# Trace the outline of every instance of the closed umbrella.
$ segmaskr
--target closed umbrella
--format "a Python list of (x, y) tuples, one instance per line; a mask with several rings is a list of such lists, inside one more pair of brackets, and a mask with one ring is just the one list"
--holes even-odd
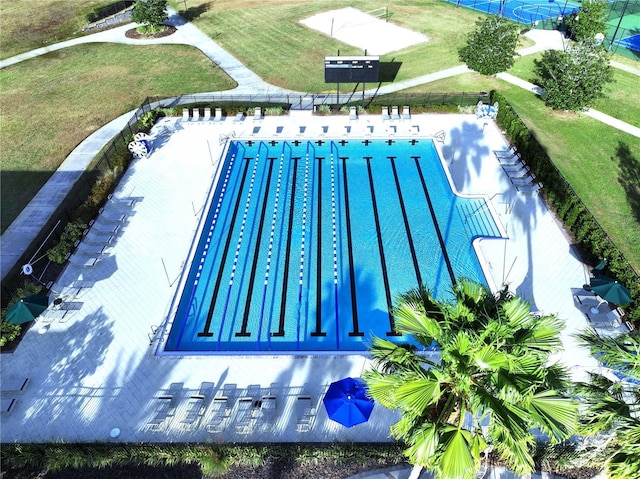
[(594, 275), (598, 276), (602, 275), (607, 264), (607, 259), (603, 259), (594, 267), (592, 271)]
[(630, 290), (614, 280), (605, 276), (599, 276), (592, 279), (590, 283), (592, 291), (605, 300), (616, 305), (624, 305), (631, 302)]
[(347, 427), (351, 427), (358, 424), (365, 422), (369, 419), (374, 406), (373, 399), (366, 396), (366, 384), (360, 379), (348, 377), (335, 382), (330, 385), (323, 399), (329, 418)]
[(46, 309), (48, 305), (48, 297), (44, 295), (34, 295), (24, 298), (7, 309), (6, 321), (13, 324), (21, 324), (32, 321)]

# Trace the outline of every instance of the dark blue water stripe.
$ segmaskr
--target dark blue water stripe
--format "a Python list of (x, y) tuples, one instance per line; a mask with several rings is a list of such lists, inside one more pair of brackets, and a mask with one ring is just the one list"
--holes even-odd
[[(311, 337), (326, 336), (326, 332), (322, 331), (322, 253), (321, 249), (322, 243), (322, 164), (324, 157), (316, 157), (316, 161), (318, 162), (318, 173), (317, 182), (318, 186), (317, 223), (317, 256), (316, 261), (317, 265), (316, 276), (316, 319), (315, 330), (310, 333)], [(322, 146), (321, 140), (317, 143)]]
[(419, 160), (420, 156), (411, 156), (415, 161), (425, 196), (427, 201), (434, 226), (435, 226), (436, 232), (451, 281), (452, 285), (456, 285), (456, 279), (441, 231), (438, 223), (433, 205), (422, 171)]
[(378, 244), (380, 255), (387, 306), (388, 315), (390, 327), (390, 331), (387, 332), (387, 336), (394, 336), (399, 334), (395, 330), (395, 322), (392, 313), (392, 301), (388, 276), (385, 256), (379, 217), (372, 172), (370, 161), (371, 161), (371, 157), (364, 157), (367, 163), (368, 174), (371, 194)]
[(348, 188), (347, 168), (346, 157), (339, 157), (340, 161), (342, 161), (343, 177), (343, 183), (345, 203), (347, 238), (347, 244), (349, 264), (350, 287), (352, 311), (352, 320), (353, 328), (351, 332), (349, 332), (349, 336), (364, 336), (364, 333), (359, 330), (359, 325), (357, 307), (357, 299), (355, 283), (355, 273), (353, 253), (352, 233), (351, 228), (350, 210)]
[(406, 233), (416, 276), (419, 285), (422, 284), (422, 278), (411, 231), (406, 211), (406, 209), (395, 163), (395, 156), (387, 156), (391, 163), (395, 183), (400, 205)]
[(272, 175), (274, 160), (277, 158), (268, 158), (269, 163), (267, 179), (265, 187), (263, 190), (265, 193), (263, 196), (261, 212), (259, 219), (259, 225), (257, 235), (255, 251), (254, 252), (248, 288), (240, 331), (235, 333), (235, 337), (247, 337), (251, 336), (251, 333), (247, 332), (247, 327), (249, 318), (249, 314), (252, 300), (254, 283), (255, 282), (258, 259), (260, 252), (260, 248), (264, 226), (264, 220), (268, 201), (268, 194)]
[(289, 272), (289, 265), (291, 253), (291, 240), (293, 227), (296, 189), (297, 172), (299, 157), (292, 158), (294, 162), (291, 197), (289, 212), (289, 217), (285, 250), (285, 258), (283, 280), (283, 289), (281, 297), (281, 306), (278, 329), (276, 332), (271, 333), (272, 336), (277, 337), (281, 337), (285, 335), (284, 328), (285, 314), (287, 299)]
[(206, 320), (203, 330), (197, 333), (197, 336), (202, 337), (212, 337), (213, 333), (209, 332), (220, 286), (226, 260), (228, 254), (233, 232), (233, 230), (237, 217), (238, 211), (242, 196), (240, 193), (244, 187), (249, 166), (249, 161), (245, 161), (244, 169), (233, 212), (231, 224), (228, 230), (227, 238), (223, 252), (222, 258), (215, 285)]

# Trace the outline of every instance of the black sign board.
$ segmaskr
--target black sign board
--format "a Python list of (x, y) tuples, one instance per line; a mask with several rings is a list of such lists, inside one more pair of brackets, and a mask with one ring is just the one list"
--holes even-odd
[(378, 82), (379, 74), (379, 56), (363, 56), (359, 57), (351, 56), (334, 56), (332, 57), (325, 57), (325, 83), (374, 83)]

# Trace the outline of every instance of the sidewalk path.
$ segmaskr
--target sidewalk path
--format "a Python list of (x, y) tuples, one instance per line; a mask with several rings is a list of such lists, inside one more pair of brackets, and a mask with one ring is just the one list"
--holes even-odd
[[(598, 111), (593, 109), (589, 109), (581, 113), (601, 122), (634, 136), (640, 138), (640, 128), (634, 126)], [(507, 73), (501, 73), (497, 75), (497, 77), (507, 82), (528, 90), (538, 95), (542, 94), (541, 88), (531, 83)]]
[[(259, 95), (255, 99), (272, 97), (276, 95), (299, 95), (301, 104), (305, 93), (283, 89), (267, 83), (195, 26), (187, 21), (170, 7), (168, 24), (176, 27), (177, 31), (172, 35), (156, 39), (143, 40), (126, 38), (126, 31), (136, 27), (133, 23), (37, 49), (0, 61), (0, 69), (57, 50), (85, 43), (117, 43), (141, 45), (148, 44), (183, 44), (195, 46), (239, 84), (235, 89), (223, 92), (214, 92), (190, 95), (184, 99), (174, 98), (175, 105), (192, 102), (200, 96), (209, 101), (213, 95), (222, 98), (243, 94)], [(71, 189), (78, 178), (104, 144), (121, 131), (133, 112), (128, 112), (104, 126), (88, 137), (71, 153), (36, 196), (2, 235), (0, 245), (0, 271), (3, 278), (14, 266), (40, 232), (40, 228), (55, 211), (62, 200)], [(470, 72), (466, 64), (365, 91), (366, 97), (393, 93), (431, 82)], [(565, 40), (559, 31), (530, 30), (525, 35), (536, 44), (518, 51), (521, 57), (549, 49), (563, 49)], [(640, 138), (640, 129), (590, 108), (584, 114)], [(537, 86), (506, 73), (500, 73), (498, 78), (538, 94), (540, 90)], [(613, 66), (640, 75), (640, 70), (614, 62)]]

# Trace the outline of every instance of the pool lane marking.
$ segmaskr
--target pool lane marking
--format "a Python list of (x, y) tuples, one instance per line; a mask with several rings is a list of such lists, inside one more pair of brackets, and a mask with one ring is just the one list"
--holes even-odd
[[(260, 340), (262, 332), (262, 326), (264, 318), (264, 311), (266, 300), (272, 256), (275, 233), (275, 228), (279, 210), (279, 205), (283, 166), (285, 160), (284, 145), (281, 155), (277, 179), (275, 199), (273, 210), (267, 258), (267, 262), (265, 270), (263, 292), (260, 311), (260, 317), (258, 327), (256, 346), (259, 348)], [(270, 345), (270, 340), (269, 327), (267, 327), (267, 344)], [(265, 203), (266, 201), (266, 195), (265, 193)]]
[(236, 272), (240, 253), (244, 237), (244, 231), (247, 224), (247, 220), (253, 194), (258, 166), (260, 163), (260, 149), (264, 143), (261, 143), (255, 158), (252, 174), (249, 185), (249, 189), (245, 205), (238, 239), (231, 272), (229, 278), (227, 293), (223, 310), (221, 324), (218, 339), (219, 342), (222, 336), (222, 332), (227, 313)]
[(223, 252), (218, 273), (215, 284), (213, 293), (204, 327), (202, 331), (197, 333), (197, 336), (202, 337), (212, 337), (213, 335), (210, 330), (214, 308), (216, 303), (225, 264), (228, 253), (234, 227), (236, 220), (239, 207), (242, 196), (240, 193), (244, 187), (249, 165), (249, 161), (245, 161), (244, 168), (239, 190), (234, 207), (231, 223), (228, 229), (227, 238)]
[(339, 340), (340, 336), (339, 331), (339, 324), (338, 279), (337, 256), (336, 215), (335, 190), (335, 174), (333, 149), (331, 149), (330, 175), (331, 179), (331, 197), (332, 219), (332, 231), (333, 253), (333, 271), (334, 293), (335, 322), (336, 336), (336, 347), (339, 351)]
[(395, 155), (386, 157), (390, 160), (392, 168), (397, 192), (402, 214), (403, 220), (411, 254), (418, 285), (422, 285), (422, 278), (417, 257), (409, 223), (407, 215), (403, 197), (399, 180), (395, 163)]
[(280, 305), (279, 325), (277, 331), (271, 333), (271, 336), (277, 337), (281, 337), (285, 335), (284, 331), (284, 327), (288, 288), (289, 272), (289, 265), (291, 250), (291, 241), (293, 225), (297, 175), (298, 162), (301, 157), (293, 157), (294, 166), (293, 167), (293, 172), (291, 197), (289, 208), (289, 216), (285, 252), (286, 250), (285, 256), (283, 286)]
[(309, 149), (312, 143), (308, 142), (307, 147), (305, 166), (305, 173), (303, 195), (303, 207), (301, 233), (301, 254), (299, 276), (298, 312), (299, 310), (297, 325), (297, 344), (299, 346), (301, 322), (300, 311), (302, 307), (302, 295), (304, 280), (305, 252), (305, 241), (307, 226), (307, 211), (308, 195), (309, 173)]
[(189, 314), (192, 309), (196, 290), (202, 274), (202, 271), (212, 238), (214, 226), (217, 222), (222, 202), (224, 198), (233, 166), (237, 155), (237, 144), (236, 147), (236, 151), (232, 154), (228, 164), (224, 179), (222, 183), (212, 221), (207, 236), (196, 274), (194, 280), (191, 295), (188, 304), (189, 306), (184, 319), (176, 344), (181, 344), (182, 336), (183, 336)]
[[(268, 203), (268, 194), (270, 186), (274, 162), (275, 158), (267, 158), (269, 162), (266, 185), (263, 191), (265, 192), (262, 199), (262, 205), (258, 219), (259, 223), (255, 244), (251, 269), (245, 303), (242, 321), (240, 331), (235, 333), (235, 337), (250, 337), (251, 333), (247, 331), (249, 316), (253, 295), (258, 261), (260, 254), (260, 249), (262, 242), (262, 236), (265, 222), (263, 220), (265, 216)], [(237, 249), (236, 258), (238, 258), (240, 246), (239, 244)]]
[(322, 332), (322, 253), (321, 249), (322, 243), (322, 164), (325, 157), (316, 157), (318, 164), (318, 176), (317, 180), (318, 186), (318, 200), (317, 209), (318, 213), (317, 226), (318, 230), (317, 235), (317, 253), (316, 290), (316, 321), (315, 330), (310, 333), (311, 337), (326, 336), (326, 332)]
[(453, 286), (455, 286), (456, 282), (455, 276), (441, 231), (437, 219), (435, 212), (419, 162), (420, 156), (412, 156), (416, 164), (416, 165), (425, 195), (433, 222), (443, 255), (448, 272)]
[(352, 236), (350, 216), (350, 210), (348, 188), (347, 165), (347, 157), (340, 157), (343, 169), (343, 185), (345, 201), (346, 224), (347, 232), (347, 240), (349, 264), (350, 287), (352, 310), (352, 321), (353, 327), (352, 331), (348, 333), (351, 337), (358, 336), (364, 336), (364, 333), (359, 330), (359, 323), (357, 305), (357, 300), (355, 280), (355, 272), (353, 255)]
[(389, 319), (390, 331), (385, 334), (388, 336), (399, 336), (395, 329), (395, 321), (392, 312), (392, 300), (390, 290), (389, 281), (387, 273), (386, 262), (379, 217), (373, 179), (372, 171), (370, 162), (372, 157), (364, 157), (367, 163), (368, 174), (376, 229), (378, 244), (380, 255), (383, 277), (383, 281), (385, 288), (385, 292), (387, 304), (387, 308)]

